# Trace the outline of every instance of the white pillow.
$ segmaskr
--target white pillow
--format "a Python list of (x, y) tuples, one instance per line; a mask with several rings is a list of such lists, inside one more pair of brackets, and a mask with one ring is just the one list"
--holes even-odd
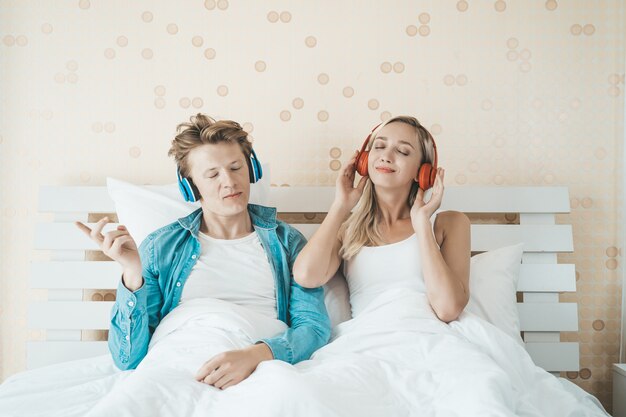
[(352, 318), (351, 307), (349, 299), (349, 289), (345, 278), (340, 267), (334, 276), (324, 285), (325, 297), (325, 303), (331, 323), (331, 328), (334, 328), (339, 324)]
[(520, 324), (516, 294), (524, 243), (508, 246), (485, 252), (471, 257), (470, 264), (470, 299), (465, 310), (475, 314), (491, 323), (512, 337), (518, 342), (523, 345), (520, 333)]
[[(185, 201), (179, 190), (177, 183), (158, 186), (140, 186), (110, 177), (107, 180), (107, 186), (110, 197), (114, 201), (119, 223), (125, 225), (138, 246), (152, 232), (189, 214), (201, 206), (199, 202), (191, 203)], [(250, 195), (250, 203), (267, 205), (269, 201), (269, 166), (262, 165), (264, 175), (257, 183), (251, 184)]]

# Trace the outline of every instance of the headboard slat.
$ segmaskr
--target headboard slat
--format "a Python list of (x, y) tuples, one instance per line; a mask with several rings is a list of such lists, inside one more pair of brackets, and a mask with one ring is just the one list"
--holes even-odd
[[(547, 226), (535, 225), (472, 224), (471, 229), (471, 251), (485, 251), (521, 242), (525, 243), (524, 250), (528, 252), (573, 252), (572, 225), (551, 225)], [(36, 225), (35, 236), (35, 249), (40, 250), (97, 250), (98, 246), (86, 236), (72, 223), (40, 223)], [(318, 224), (294, 224), (308, 239), (319, 226)], [(117, 227), (117, 223), (110, 223), (104, 228), (104, 232), (113, 230)], [(94, 223), (88, 223), (90, 227)]]

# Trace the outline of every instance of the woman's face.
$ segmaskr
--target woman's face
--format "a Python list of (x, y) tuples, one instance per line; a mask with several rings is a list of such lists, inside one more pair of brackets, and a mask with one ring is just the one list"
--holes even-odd
[(220, 142), (216, 144), (206, 144), (195, 148), (190, 151), (187, 158), (190, 169), (190, 176), (201, 194), (202, 207), (216, 214), (224, 216), (232, 216), (238, 214), (247, 209), (249, 199), (250, 185), (248, 167), (243, 151), (237, 143)]
[(410, 186), (417, 176), (419, 165), (422, 159), (422, 152), (418, 142), (417, 133), (414, 127), (402, 122), (392, 122), (381, 129), (374, 140), (370, 149), (368, 160), (368, 174), (374, 185), (378, 187), (399, 188), (405, 189), (406, 185)]

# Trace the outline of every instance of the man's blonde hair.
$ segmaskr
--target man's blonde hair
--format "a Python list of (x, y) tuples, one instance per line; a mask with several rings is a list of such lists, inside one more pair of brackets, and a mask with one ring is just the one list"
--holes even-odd
[(240, 124), (231, 120), (224, 120), (216, 121), (208, 115), (199, 113), (190, 117), (190, 122), (181, 123), (177, 127), (177, 133), (168, 152), (168, 156), (173, 156), (181, 171), (181, 175), (186, 177), (190, 175), (190, 169), (187, 158), (190, 151), (195, 148), (207, 144), (215, 144), (220, 142), (237, 143), (240, 147), (247, 161), (252, 151), (252, 144), (248, 139), (248, 133), (242, 128)]

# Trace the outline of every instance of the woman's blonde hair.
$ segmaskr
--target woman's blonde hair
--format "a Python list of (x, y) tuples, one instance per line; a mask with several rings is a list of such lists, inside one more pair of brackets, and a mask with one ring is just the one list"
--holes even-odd
[[(377, 246), (385, 243), (382, 238), (379, 231), (379, 209), (374, 184), (368, 179), (361, 198), (350, 216), (340, 227), (339, 234), (342, 244), (339, 254), (344, 259), (349, 259), (356, 255), (363, 246)], [(416, 118), (409, 116), (396, 116), (381, 124), (373, 133), (367, 146), (369, 151), (376, 136), (385, 125), (395, 122), (401, 122), (414, 127), (422, 153), (422, 159), (417, 167), (425, 163), (433, 164), (435, 155), (434, 142), (432, 135), (420, 123)], [(413, 182), (407, 200), (408, 207), (413, 206), (418, 190), (419, 183)]]
[(190, 175), (190, 168), (187, 159), (189, 152), (195, 148), (207, 144), (215, 144), (220, 142), (237, 143), (240, 147), (247, 161), (251, 153), (252, 144), (248, 139), (248, 134), (239, 123), (229, 120), (224, 120), (216, 121), (208, 115), (199, 113), (190, 117), (190, 122), (181, 123), (177, 127), (177, 134), (173, 140), (168, 155), (174, 157), (176, 164), (180, 167), (181, 175), (186, 177)]

